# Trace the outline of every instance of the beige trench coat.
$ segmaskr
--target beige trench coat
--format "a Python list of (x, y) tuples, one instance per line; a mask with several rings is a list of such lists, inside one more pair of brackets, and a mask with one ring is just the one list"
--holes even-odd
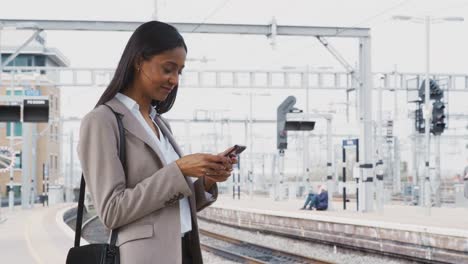
[[(192, 220), (192, 230), (189, 234), (190, 248), (193, 258), (193, 263), (202, 263), (202, 258), (199, 241), (196, 213), (214, 202), (217, 197), (217, 188), (215, 184), (209, 191), (215, 199), (207, 200), (201, 178), (194, 182), (184, 176), (175, 162), (167, 164), (161, 158), (163, 154), (131, 112), (117, 98), (106, 103), (122, 116), (126, 139), (126, 174), (118, 157), (119, 139), (117, 122), (114, 114), (105, 106), (100, 106), (88, 113), (82, 121), (80, 129), (80, 138), (78, 146), (78, 153), (88, 190), (91, 194), (98, 215), (105, 226), (111, 229), (119, 228), (117, 243), (120, 249), (121, 259), (122, 264), (166, 263), (170, 264), (181, 263), (181, 244), (179, 200), (185, 197), (189, 197)], [(168, 123), (162, 116), (156, 115), (155, 121), (164, 135), (168, 138), (179, 156), (184, 156), (173, 137)]]

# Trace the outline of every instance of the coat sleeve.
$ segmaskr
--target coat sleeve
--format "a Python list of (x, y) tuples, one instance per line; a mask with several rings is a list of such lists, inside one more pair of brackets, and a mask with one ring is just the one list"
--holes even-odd
[[(198, 178), (194, 183), (194, 187), (196, 204), (197, 212), (198, 212), (209, 206), (214, 203), (217, 199), (218, 193), (218, 188), (216, 183), (211, 186), (210, 190), (206, 191), (204, 187), (204, 179), (200, 178)], [(167, 127), (171, 133), (172, 135), (172, 130), (170, 125), (168, 121), (164, 118), (161, 115), (160, 118)]]
[(198, 212), (209, 206), (214, 203), (217, 199), (218, 193), (218, 188), (216, 183), (211, 186), (210, 190), (206, 191), (204, 186), (204, 182), (203, 178), (200, 178), (194, 182), (194, 187), (196, 202), (197, 212)]
[(99, 217), (106, 227), (113, 229), (128, 224), (157, 210), (175, 203), (180, 199), (192, 195), (190, 188), (178, 166), (175, 162), (168, 164), (155, 172), (132, 188), (127, 188), (125, 174), (118, 155), (118, 127), (114, 116), (105, 115), (101, 112), (91, 112), (82, 121), (80, 129), (80, 138), (78, 146), (78, 154), (83, 171), (87, 187), (90, 192)]

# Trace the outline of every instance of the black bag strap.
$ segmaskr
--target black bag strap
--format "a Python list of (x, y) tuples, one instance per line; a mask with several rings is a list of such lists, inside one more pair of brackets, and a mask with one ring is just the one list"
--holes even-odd
[[(85, 188), (86, 186), (83, 174), (82, 174), (80, 186), (80, 191), (78, 205), (77, 217), (75, 231), (75, 240), (74, 246), (79, 248), (80, 244), (82, 226), (83, 214), (84, 206)], [(113, 110), (109, 105), (103, 104), (106, 106), (113, 112), (116, 117), (118, 125), (119, 133), (119, 158), (122, 164), (125, 174), (126, 172), (126, 149), (124, 127), (121, 119), (121, 115)], [(113, 229), (111, 232), (110, 246), (115, 246), (117, 238), (118, 229)]]
[(79, 247), (80, 245), (81, 234), (83, 215), (84, 202), (85, 190), (85, 183), (84, 179), (83, 174), (82, 174), (80, 186), (80, 191), (78, 205), (77, 217), (76, 221), (75, 232), (75, 236), (74, 247)]

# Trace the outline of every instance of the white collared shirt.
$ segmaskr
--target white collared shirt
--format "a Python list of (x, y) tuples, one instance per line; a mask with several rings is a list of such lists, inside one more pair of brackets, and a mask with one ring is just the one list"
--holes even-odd
[[(156, 135), (146, 121), (140, 111), (138, 103), (131, 98), (119, 92), (115, 97), (126, 106), (139, 122), (154, 141), (163, 154), (164, 157), (160, 157), (168, 164), (180, 158), (167, 138), (163, 134), (158, 126), (154, 121), (154, 117), (155, 117), (157, 113), (155, 109), (151, 108), (149, 115), (153, 121), (153, 123), (159, 132), (160, 140)], [(191, 214), (190, 210), (189, 199), (185, 197), (179, 201), (181, 224), (181, 233), (182, 237), (186, 232), (188, 232), (192, 230)]]

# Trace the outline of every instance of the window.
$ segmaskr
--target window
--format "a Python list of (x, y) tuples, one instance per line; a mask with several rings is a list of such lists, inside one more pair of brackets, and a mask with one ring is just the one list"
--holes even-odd
[[(7, 65), (8, 66), (33, 66), (34, 62), (34, 56), (32, 55), (24, 54), (20, 54)], [(12, 54), (2, 54), (2, 61), (4, 61)]]
[(51, 169), (55, 168), (54, 165), (54, 159), (53, 155), (50, 155), (49, 158), (50, 163), (50, 167)]
[(57, 171), (58, 167), (58, 157), (56, 154), (54, 157), (55, 161), (54, 162), (55, 167), (54, 167)]
[(22, 152), (17, 152), (15, 156), (15, 161), (14, 168), (17, 169), (22, 169)]
[[(23, 95), (23, 91), (22, 89), (18, 90), (15, 89), (14, 91), (14, 95), (17, 96)], [(11, 95), (11, 89), (8, 89), (7, 87), (6, 95)]]
[(35, 58), (35, 66), (46, 66), (45, 60), (46, 62), (46, 57), (43, 55), (36, 55)]
[(50, 124), (49, 127), (49, 137), (50, 141), (53, 141), (55, 136), (55, 126), (52, 124)]
[[(14, 136), (17, 137), (21, 137), (22, 135), (22, 123), (20, 122), (14, 122), (14, 128), (13, 126), (14, 132)], [(11, 124), (13, 123), (9, 122), (11, 123), (7, 123), (6, 129), (7, 129), (6, 133), (7, 137), (11, 136)]]
[[(15, 122), (14, 125), (14, 136), (17, 137), (21, 137), (22, 135), (22, 123), (20, 122)], [(7, 129), (6, 133), (7, 137), (9, 137), (11, 133), (11, 122), (9, 123), (7, 123), (6, 128)], [(16, 96), (23, 95), (23, 91), (22, 89), (20, 90), (14, 90), (14, 93), (12, 93)], [(7, 95), (11, 95), (11, 90), (7, 89), (6, 94)]]
[(55, 98), (55, 110), (58, 111), (59, 111), (59, 98), (57, 95)]
[(59, 129), (57, 124), (55, 127), (55, 139), (58, 143), (59, 139)]

